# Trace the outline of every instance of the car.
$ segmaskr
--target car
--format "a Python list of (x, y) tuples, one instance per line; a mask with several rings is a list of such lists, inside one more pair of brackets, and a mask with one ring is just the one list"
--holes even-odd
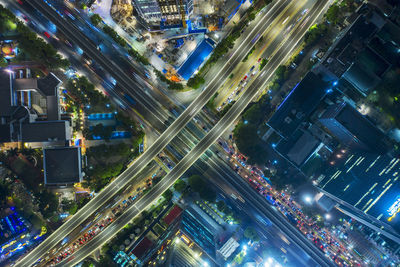
[(261, 58), (259, 58), (258, 61), (259, 62), (263, 59)]
[(245, 81), (248, 77), (248, 75), (245, 75), (242, 81)]
[(47, 38), (51, 38), (51, 35), (46, 31), (43, 32), (43, 33)]

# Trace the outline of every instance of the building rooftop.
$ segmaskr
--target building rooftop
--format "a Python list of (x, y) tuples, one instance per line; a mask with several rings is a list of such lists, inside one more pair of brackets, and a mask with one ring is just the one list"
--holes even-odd
[(171, 210), (163, 219), (164, 222), (169, 225), (182, 213), (182, 209), (179, 206), (175, 205)]
[(314, 153), (321, 143), (321, 142), (308, 132), (308, 131), (298, 130), (287, 140), (282, 139), (279, 143), (276, 149), (280, 154), (286, 158), (296, 166), (301, 167), (310, 157)]
[(348, 69), (351, 65), (356, 59), (359, 52), (364, 49), (365, 45), (373, 34), (377, 32), (378, 28), (374, 23), (369, 21), (361, 14), (349, 28), (342, 38), (335, 42), (327, 53), (322, 63), (323, 66), (337, 77), (340, 78)]
[(325, 95), (328, 88), (328, 83), (325, 82), (312, 72), (309, 72), (302, 80), (299, 84), (297, 84), (283, 101), (268, 122), (269, 127), (270, 126), (284, 138), (289, 138), (306, 118), (313, 112)]
[(71, 184), (81, 182), (82, 178), (82, 172), (81, 151), (79, 147), (63, 147), (59, 148), (52, 148), (44, 149), (43, 154), (44, 176), (44, 180), (46, 185), (50, 185)]
[(2, 70), (1, 72), (0, 70), (0, 117), (6, 116), (10, 116), (11, 114), (12, 100), (12, 96), (11, 92), (12, 88), (12, 74), (6, 72)]
[(3, 124), (5, 125), (0, 124), (0, 143), (3, 142), (10, 142), (11, 140), (11, 133), (10, 124)]
[[(391, 157), (387, 155), (381, 155), (365, 152), (352, 153), (348, 151), (346, 156), (341, 159), (336, 159), (333, 165), (326, 169), (325, 176), (319, 181), (319, 185), (322, 189), (354, 206), (362, 211), (371, 215), (378, 219), (381, 218), (387, 221), (389, 207), (399, 198), (400, 186), (398, 179), (400, 176), (400, 159)], [(399, 223), (399, 218), (396, 218), (396, 223)]]
[(377, 128), (373, 123), (351, 106), (345, 103), (341, 103), (340, 109), (335, 117), (337, 121), (347, 129), (351, 133), (369, 147), (374, 149), (378, 151), (386, 152), (388, 148), (383, 141), (386, 139), (384, 133)]
[(46, 77), (37, 79), (38, 78), (18, 78), (13, 81), (15, 90), (31, 90), (33, 89), (37, 91), (43, 96), (45, 97), (50, 96), (56, 96), (58, 87), (62, 84), (62, 81), (57, 78), (53, 73), (49, 73)]
[(52, 73), (50, 72), (46, 77), (38, 79), (37, 83), (38, 85), (39, 90), (46, 96), (56, 96), (58, 87), (62, 84), (62, 81), (58, 78)]
[(210, 39), (204, 39), (196, 48), (179, 69), (178, 74), (186, 80), (188, 80), (210, 54), (213, 51), (214, 47), (213, 48), (214, 42)]
[(355, 63), (344, 73), (343, 78), (347, 80), (352, 86), (358, 90), (361, 94), (366, 95), (376, 86), (377, 86), (380, 81), (379, 77), (368, 71), (368, 70), (358, 63)]
[(71, 135), (70, 131), (69, 122), (67, 121), (37, 121), (37, 122), (22, 124), (21, 127), (21, 141), (26, 142), (40, 142), (59, 141), (63, 141), (71, 139)]

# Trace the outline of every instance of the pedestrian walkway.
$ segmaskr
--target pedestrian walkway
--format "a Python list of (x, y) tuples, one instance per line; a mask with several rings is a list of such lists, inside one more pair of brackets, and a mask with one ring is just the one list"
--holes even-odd
[(111, 9), (113, 0), (101, 0), (101, 2), (96, 4), (93, 4), (91, 8), (86, 10), (89, 16), (90, 16), (94, 13), (100, 15), (105, 23), (112, 28), (121, 36), (125, 38), (131, 46), (141, 54), (145, 52), (146, 48), (143, 44), (137, 41), (136, 38), (127, 33), (120, 25), (115, 22), (111, 16)]

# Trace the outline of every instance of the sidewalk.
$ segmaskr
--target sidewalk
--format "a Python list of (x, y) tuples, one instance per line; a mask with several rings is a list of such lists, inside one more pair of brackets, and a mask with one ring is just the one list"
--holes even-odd
[(111, 9), (113, 0), (101, 0), (99, 4), (96, 4), (98, 3), (93, 4), (91, 8), (85, 10), (89, 17), (94, 13), (96, 13), (100, 15), (105, 23), (116, 31), (118, 34), (126, 39), (131, 46), (141, 54), (142, 54), (146, 51), (146, 47), (141, 43), (137, 41), (135, 37), (127, 33), (120, 25), (115, 22), (111, 16)]

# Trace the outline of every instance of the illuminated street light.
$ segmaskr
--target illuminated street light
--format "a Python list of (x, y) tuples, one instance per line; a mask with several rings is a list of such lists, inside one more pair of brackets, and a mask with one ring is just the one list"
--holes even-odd
[(304, 198), (304, 200), (307, 204), (311, 204), (312, 202), (312, 197), (310, 195), (306, 195)]

